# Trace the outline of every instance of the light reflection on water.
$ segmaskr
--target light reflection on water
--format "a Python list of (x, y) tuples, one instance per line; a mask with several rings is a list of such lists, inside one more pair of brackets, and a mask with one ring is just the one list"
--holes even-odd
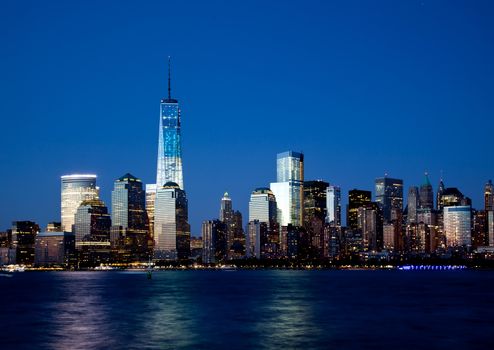
[(491, 315), (494, 305), (494, 272), (453, 272), (339, 271), (167, 271), (154, 273), (152, 280), (147, 280), (145, 273), (90, 272), (24, 273), (0, 281), (0, 323), (2, 331), (0, 348), (73, 349), (217, 349), (250, 348), (268, 349), (279, 348), (296, 349), (339, 348), (352, 349), (388, 347), (392, 348), (415, 349), (425, 343), (432, 349), (484, 347), (494, 326)]

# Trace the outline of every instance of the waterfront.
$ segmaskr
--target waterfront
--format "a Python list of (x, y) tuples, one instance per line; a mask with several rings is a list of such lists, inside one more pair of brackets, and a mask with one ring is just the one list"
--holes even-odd
[(0, 323), (2, 327), (2, 349), (117, 349), (122, 348), (143, 349), (320, 348), (329, 349), (392, 348), (401, 349), (460, 349), (485, 348), (492, 343), (491, 333), (494, 328), (494, 271), (402, 271), (280, 270), (198, 271), (157, 271), (149, 281), (143, 272), (33, 272), (17, 273), (13, 278), (0, 278)]

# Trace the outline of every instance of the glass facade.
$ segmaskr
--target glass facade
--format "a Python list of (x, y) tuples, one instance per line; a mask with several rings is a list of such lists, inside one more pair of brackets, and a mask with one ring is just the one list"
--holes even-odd
[(419, 199), (418, 188), (414, 186), (411, 186), (408, 191), (407, 206), (407, 222), (408, 224), (412, 224), (417, 222), (417, 211), (419, 203)]
[(157, 190), (156, 195), (154, 213), (154, 243), (155, 241), (154, 252), (155, 258), (164, 259), (188, 259), (190, 252), (190, 226), (188, 223), (188, 202), (184, 191), (179, 188), (177, 183), (169, 182)]
[(326, 222), (333, 225), (337, 226), (341, 226), (341, 191), (340, 187), (334, 186), (330, 186), (326, 189), (327, 211)]
[(99, 198), (99, 187), (96, 186), (96, 175), (81, 175), (76, 174), (72, 175), (65, 175), (61, 177), (61, 219), (62, 231), (68, 232), (72, 232), (72, 227), (74, 223), (74, 217), (79, 206), (83, 201), (97, 199)]
[(277, 182), (269, 185), (275, 196), (278, 206), (278, 222), (283, 226), (290, 224), (297, 226), (301, 226), (303, 222), (303, 193), (304, 171), (304, 157), (302, 153), (288, 151), (277, 155)]
[(356, 229), (359, 227), (358, 218), (358, 209), (363, 206), (371, 202), (371, 192), (363, 190), (354, 189), (350, 190), (348, 196), (349, 200), (347, 214), (347, 225), (349, 228)]
[(448, 207), (444, 207), (443, 211), (444, 229), (444, 234), (446, 238), (446, 243), (448, 247), (464, 246), (471, 247), (471, 210), (470, 206), (452, 206)]
[(183, 189), (183, 176), (182, 161), (181, 138), (181, 126), (180, 111), (178, 101), (174, 99), (161, 99), (160, 110), (159, 140), (158, 149), (157, 172), (157, 178), (156, 183), (158, 187), (162, 186), (168, 182), (174, 182), (178, 184), (181, 189)]
[(383, 217), (385, 222), (390, 222), (396, 219), (392, 217), (393, 209), (395, 209), (402, 213), (403, 207), (403, 180), (384, 177), (375, 180), (376, 202), (381, 206), (383, 213)]

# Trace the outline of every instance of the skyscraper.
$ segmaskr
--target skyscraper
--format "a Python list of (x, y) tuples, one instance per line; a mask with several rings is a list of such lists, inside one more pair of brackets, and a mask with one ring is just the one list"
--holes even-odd
[(224, 262), (227, 258), (227, 254), (226, 227), (225, 223), (219, 220), (207, 220), (202, 223), (202, 241), (203, 245), (202, 250), (202, 262), (206, 264), (217, 263)]
[(349, 228), (356, 229), (359, 227), (358, 216), (358, 208), (359, 208), (371, 202), (371, 192), (363, 190), (354, 189), (349, 191), (349, 200), (347, 212), (347, 225)]
[(146, 258), (148, 247), (148, 219), (145, 207), (145, 194), (141, 180), (132, 175), (127, 173), (115, 181), (112, 193), (112, 233), (118, 241), (118, 246), (131, 255), (133, 260), (141, 260)]
[(381, 206), (383, 213), (383, 218), (385, 222), (390, 222), (397, 219), (393, 217), (392, 213), (401, 212), (403, 209), (403, 180), (399, 179), (394, 179), (386, 176), (375, 180), (376, 201)]
[[(277, 208), (276, 199), (272, 191), (268, 188), (257, 188), (252, 192), (249, 203), (249, 224), (248, 228), (246, 249), (247, 255), (251, 254), (259, 248), (259, 253), (262, 258), (273, 258), (279, 251), (280, 238), (279, 235), (279, 225), (277, 221)], [(258, 236), (253, 236), (253, 232), (257, 232)], [(255, 224), (254, 221), (259, 222), (259, 225)]]
[(407, 224), (417, 223), (417, 211), (419, 204), (419, 195), (418, 188), (415, 186), (411, 186), (408, 191), (407, 206)]
[(426, 208), (433, 209), (433, 189), (428, 176), (428, 174), (426, 171), (424, 178), (424, 183), (420, 186), (419, 193), (419, 207), (422, 208)]
[(188, 259), (190, 252), (190, 226), (188, 222), (188, 204), (185, 192), (175, 182), (168, 182), (157, 190), (155, 204), (154, 235), (155, 244), (154, 249), (155, 258), (164, 259)]
[(181, 118), (178, 100), (171, 98), (171, 82), (170, 57), (168, 63), (168, 97), (161, 99), (160, 110), (159, 138), (157, 168), (157, 178), (156, 182), (158, 189), (169, 181), (178, 184), (179, 188), (183, 190), (184, 188), (183, 184), (181, 138)]
[(111, 217), (105, 204), (100, 199), (84, 200), (77, 210), (75, 217), (74, 231), (75, 237), (75, 246), (78, 253), (80, 266), (96, 266), (102, 263), (108, 263), (110, 259), (110, 250), (111, 246), (110, 239)]
[(15, 255), (15, 263), (20, 264), (31, 265), (34, 263), (35, 255), (35, 241), (36, 237), (39, 232), (39, 226), (35, 222), (29, 221), (14, 221), (12, 225), (11, 237), (12, 243), (12, 248)]
[(329, 186), (326, 191), (327, 207), (327, 213), (326, 222), (333, 225), (337, 226), (341, 226), (341, 191), (340, 187), (334, 186)]
[(225, 192), (221, 200), (220, 212), (219, 219), (224, 222), (226, 221), (230, 221), (233, 215), (232, 202), (232, 201), (228, 193), (229, 192)]
[(304, 170), (304, 157), (302, 153), (288, 151), (277, 155), (277, 182), (270, 184), (270, 188), (276, 197), (278, 209), (278, 222), (283, 226), (290, 224), (297, 226), (301, 226), (303, 222), (303, 192)]
[(96, 186), (96, 175), (86, 175), (74, 174), (72, 175), (65, 175), (61, 177), (61, 217), (62, 231), (72, 232), (72, 226), (74, 223), (74, 216), (80, 204), (86, 200), (93, 200), (99, 198), (99, 187)]
[(486, 184), (485, 186), (484, 193), (484, 210), (487, 211), (493, 211), (494, 209), (494, 185), (490, 179)]
[(444, 228), (444, 232), (446, 239), (446, 243), (448, 247), (466, 246), (467, 247), (471, 246), (471, 210), (470, 206), (450, 206), (448, 207), (444, 207), (443, 212)]

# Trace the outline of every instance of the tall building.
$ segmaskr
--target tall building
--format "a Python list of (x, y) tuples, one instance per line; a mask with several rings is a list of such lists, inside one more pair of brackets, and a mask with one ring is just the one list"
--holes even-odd
[(417, 210), (419, 206), (419, 195), (418, 188), (414, 186), (410, 186), (408, 191), (407, 206), (407, 224), (412, 224), (417, 222)]
[(460, 190), (456, 188), (445, 188), (442, 192), (441, 196), (439, 198), (439, 202), (438, 207), (441, 211), (444, 207), (451, 206), (460, 206), (464, 197), (464, 196)]
[(14, 261), (17, 264), (31, 265), (34, 263), (35, 253), (35, 241), (36, 237), (39, 232), (39, 226), (35, 222), (29, 221), (14, 221), (12, 225), (11, 234), (12, 250), (15, 257)]
[(420, 186), (419, 193), (419, 207), (422, 208), (428, 208), (433, 209), (434, 205), (433, 200), (433, 189), (428, 176), (428, 174), (426, 171), (424, 178), (424, 183)]
[(146, 260), (148, 253), (148, 219), (145, 207), (145, 193), (141, 180), (132, 175), (127, 173), (115, 181), (112, 193), (112, 235), (115, 235), (114, 240), (116, 239), (118, 247), (122, 249), (133, 260)]
[(155, 204), (154, 235), (155, 246), (154, 247), (154, 257), (160, 259), (180, 259), (178, 260), (188, 259), (190, 254), (190, 226), (188, 222), (188, 203), (185, 192), (181, 189), (177, 183), (169, 182), (157, 190)]
[(490, 179), (486, 184), (485, 186), (484, 193), (484, 210), (487, 211), (494, 211), (494, 185)]
[(66, 267), (75, 263), (75, 235), (70, 232), (63, 232), (53, 231), (51, 232), (44, 232), (37, 235), (35, 243), (35, 260), (34, 262), (36, 266), (61, 266)]
[(358, 229), (361, 230), (363, 249), (366, 250), (376, 251), (382, 247), (383, 233), (382, 212), (379, 204), (375, 202), (369, 202), (357, 208), (357, 217)]
[(436, 210), (442, 210), (442, 207), (440, 207), (441, 199), (442, 196), (445, 190), (445, 188), (444, 183), (442, 177), (441, 178), (439, 183), (438, 190), (436, 196)]
[(337, 226), (341, 226), (341, 191), (340, 187), (330, 185), (326, 191), (326, 195), (327, 205), (326, 203), (327, 210), (326, 223), (331, 224)]
[(261, 244), (262, 246), (261, 238), (263, 229), (266, 230), (266, 223), (262, 223), (256, 219), (249, 222), (247, 226), (246, 245), (246, 258), (252, 258), (261, 259)]
[(462, 246), (471, 247), (471, 210), (470, 206), (450, 206), (443, 209), (444, 232), (446, 239), (446, 243), (448, 247), (455, 247)]
[(219, 220), (207, 220), (202, 223), (202, 241), (203, 245), (202, 250), (202, 262), (206, 264), (219, 263), (224, 262), (227, 258), (227, 252), (226, 227), (225, 223)]
[(224, 222), (226, 221), (230, 221), (233, 215), (233, 212), (232, 201), (228, 193), (229, 192), (225, 192), (221, 200), (220, 212), (219, 219)]
[(399, 179), (394, 179), (386, 176), (384, 177), (375, 179), (376, 202), (381, 206), (383, 214), (383, 218), (385, 222), (389, 222), (398, 219), (391, 214), (403, 211), (403, 180)]
[(96, 175), (89, 175), (73, 174), (71, 175), (67, 175), (61, 176), (61, 217), (62, 231), (68, 232), (72, 232), (72, 225), (74, 225), (74, 217), (78, 208), (83, 201), (88, 200), (94, 200), (99, 199), (99, 187), (96, 186)]
[(304, 171), (304, 157), (302, 153), (289, 151), (277, 154), (277, 182), (270, 184), (270, 188), (276, 197), (278, 209), (278, 222), (283, 226), (290, 224), (297, 226), (301, 226), (303, 222), (303, 193)]
[(75, 217), (74, 231), (75, 237), (75, 246), (79, 256), (79, 264), (82, 266), (94, 266), (103, 263), (108, 263), (110, 259), (110, 239), (111, 217), (105, 204), (99, 199), (88, 200), (83, 201), (77, 210)]
[(227, 191), (221, 199), (220, 214), (220, 221), (224, 223), (226, 227), (227, 254), (229, 259), (238, 258), (242, 257), (244, 253), (244, 247), (245, 241), (242, 223), (242, 214), (238, 211), (233, 211), (232, 200)]
[(158, 149), (157, 172), (157, 178), (156, 183), (158, 188), (169, 182), (173, 182), (178, 184), (179, 188), (184, 190), (183, 179), (183, 173), (181, 141), (181, 118), (178, 100), (171, 98), (171, 86), (170, 57), (168, 63), (168, 97), (161, 100), (160, 107), (159, 142)]
[(359, 208), (371, 202), (371, 192), (363, 190), (354, 189), (350, 190), (348, 195), (349, 201), (347, 209), (347, 227), (354, 229), (356, 229), (359, 227), (358, 218), (358, 208)]
[(306, 246), (298, 247), (301, 253), (309, 258), (323, 257), (324, 245), (324, 227), (327, 215), (327, 190), (329, 186), (329, 183), (319, 180), (314, 181), (304, 181), (303, 194), (304, 203), (303, 208), (304, 212), (303, 216), (305, 232), (304, 232), (300, 243), (304, 243)]
[(156, 184), (146, 184), (145, 197), (146, 204), (145, 204), (148, 220), (149, 234), (152, 240), (154, 237), (154, 218), (155, 200), (156, 196), (157, 188)]
[[(277, 219), (277, 206), (276, 199), (272, 191), (268, 188), (257, 188), (252, 192), (249, 203), (249, 228), (253, 228), (250, 226), (257, 224), (250, 224), (256, 221), (259, 222), (259, 231), (257, 229), (251, 232), (249, 231), (247, 233), (246, 253), (249, 254), (249, 248), (251, 252), (257, 249), (257, 245), (252, 249), (252, 244), (260, 244), (259, 253), (262, 258), (271, 258), (276, 256), (279, 251), (280, 239), (279, 232), (280, 234), (279, 226)], [(252, 236), (252, 232), (258, 232), (259, 236)]]

